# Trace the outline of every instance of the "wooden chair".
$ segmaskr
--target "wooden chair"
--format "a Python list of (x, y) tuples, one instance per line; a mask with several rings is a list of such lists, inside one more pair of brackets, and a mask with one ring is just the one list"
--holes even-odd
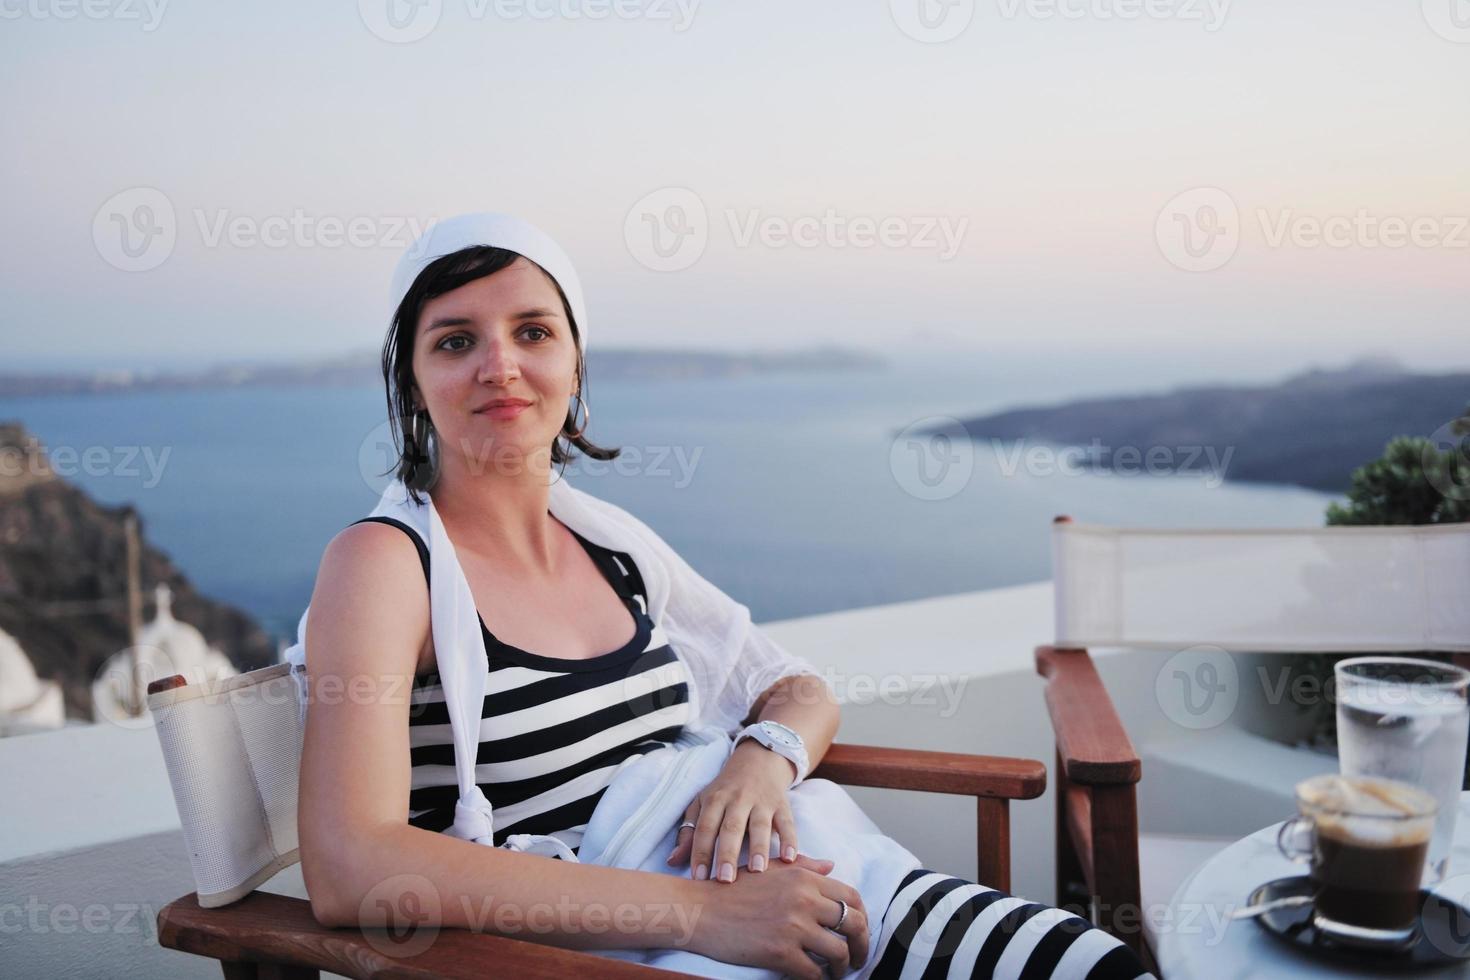
[(1083, 914), (1130, 946), (1154, 969), (1141, 918), (1139, 817), (1136, 790), (1143, 766), (1089, 655), (1088, 647), (1176, 651), (1205, 646), (1234, 651), (1372, 652), (1470, 651), (1470, 606), (1462, 598), (1470, 573), (1470, 524), (1417, 527), (1347, 527), (1253, 530), (1153, 530), (1079, 525), (1062, 515), (1053, 522), (1054, 643), (1035, 649), (1036, 670), (1046, 679), (1045, 699), (1056, 742), (1055, 798), (1057, 904)]
[[(361, 978), (484, 978), (489, 964), (506, 977), (549, 978), (580, 974), (616, 978), (672, 976), (666, 971), (500, 935), (450, 929), (436, 936), (425, 951), (413, 956), (391, 956), (384, 934), (319, 926), (307, 901), (253, 890), (296, 858), (294, 773), (282, 773), (292, 751), (299, 753), (299, 719), (295, 697), (262, 697), (271, 686), (294, 683), (280, 664), (208, 686), (187, 684), (179, 675), (149, 684), (149, 695), (197, 880), (206, 882), (206, 893), (192, 892), (162, 908), (158, 916), (158, 938), (162, 946), (219, 960), (228, 980), (307, 980), (322, 970)], [(970, 796), (976, 799), (978, 880), (1006, 891), (1010, 886), (1010, 800), (1036, 799), (1046, 788), (1046, 766), (1033, 760), (834, 743), (811, 776), (847, 785)], [(259, 819), (244, 820), (222, 840), (218, 828), (199, 826), (199, 817), (210, 815), (212, 795), (228, 795), (243, 782), (261, 791), (245, 797), (242, 809), (259, 809)], [(203, 766), (194, 754), (211, 742), (243, 747), (239, 759), (213, 757)], [(255, 730), (264, 726), (279, 728), (267, 745), (249, 731), (220, 735), (236, 727)], [(211, 863), (201, 851), (209, 846), (230, 854)], [(278, 765), (261, 766), (260, 754), (271, 754)], [(271, 770), (263, 786), (260, 772)]]

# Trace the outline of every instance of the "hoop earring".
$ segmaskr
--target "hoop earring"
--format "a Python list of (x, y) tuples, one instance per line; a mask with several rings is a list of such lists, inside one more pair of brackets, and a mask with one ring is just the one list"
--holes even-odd
[[(587, 425), (590, 423), (590, 406), (583, 400), (580, 390), (573, 396), (577, 399), (579, 407), (586, 413), (580, 428), (573, 432), (565, 433), (566, 438), (570, 439), (574, 439), (581, 436), (586, 430)], [(572, 413), (572, 419), (577, 418), (575, 409)]]
[(437, 481), (440, 467), (440, 456), (437, 434), (426, 411), (419, 411), (412, 416), (405, 455), (411, 464), (406, 484), (409, 489), (417, 491), (429, 491)]

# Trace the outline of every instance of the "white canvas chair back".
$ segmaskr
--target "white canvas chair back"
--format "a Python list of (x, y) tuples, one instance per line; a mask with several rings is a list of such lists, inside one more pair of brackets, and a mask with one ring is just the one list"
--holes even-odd
[(1129, 529), (1082, 524), (1060, 519), (1052, 525), (1056, 647), (1117, 647), (1177, 650), (1190, 645), (1215, 645), (1230, 651), (1470, 651), (1470, 524), (1265, 530), (1181, 530)]
[(148, 696), (180, 819), (201, 907), (217, 907), (238, 901), (281, 870), (298, 861), (297, 804), (303, 729), (296, 679), (291, 676), (291, 665), (282, 663), (218, 681), (182, 686)]

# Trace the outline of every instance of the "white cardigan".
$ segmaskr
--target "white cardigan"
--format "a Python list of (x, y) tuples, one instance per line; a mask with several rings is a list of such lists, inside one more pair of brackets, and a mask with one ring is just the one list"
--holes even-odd
[[(749, 610), (699, 575), (654, 531), (624, 509), (575, 488), (563, 477), (550, 486), (549, 509), (555, 518), (593, 543), (629, 554), (641, 574), (648, 593), (648, 615), (659, 624), (690, 675), (691, 728), (710, 728), (729, 735), (739, 727), (757, 697), (783, 676), (820, 673), (809, 661), (789, 653), (751, 622)], [(486, 652), (474, 600), (449, 538), (430, 498), (416, 505), (397, 479), (384, 492), (371, 515), (396, 518), (417, 531), (430, 552), (431, 629), (454, 740), (460, 796), (453, 825), (444, 832), (463, 839), (489, 841), (494, 826), (491, 805), (474, 781), (481, 708), (484, 696)], [(285, 661), (304, 665), (307, 610), (300, 619), (297, 643), (284, 654)]]

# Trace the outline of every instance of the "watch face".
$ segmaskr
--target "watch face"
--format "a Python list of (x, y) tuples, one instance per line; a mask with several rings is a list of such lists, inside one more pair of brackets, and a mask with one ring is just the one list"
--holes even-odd
[(766, 721), (761, 723), (765, 732), (774, 741), (794, 748), (801, 744), (800, 736), (787, 726), (773, 721)]

